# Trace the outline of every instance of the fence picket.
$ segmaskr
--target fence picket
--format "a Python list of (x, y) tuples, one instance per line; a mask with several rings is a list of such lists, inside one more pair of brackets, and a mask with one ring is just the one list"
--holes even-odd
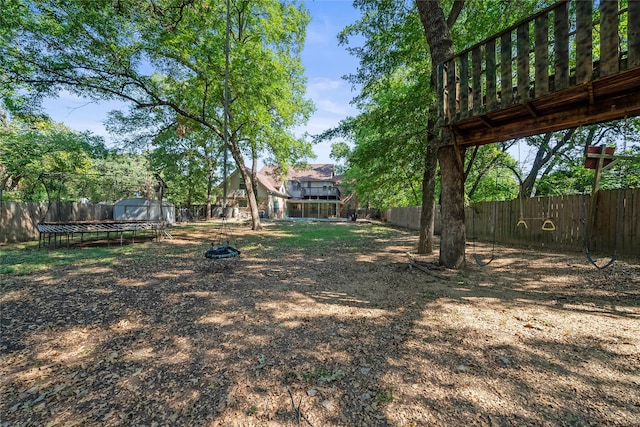
[[(564, 195), (551, 197), (551, 217), (556, 227), (555, 231), (543, 231), (541, 227), (549, 205), (549, 199), (545, 197), (530, 198), (523, 201), (523, 216), (527, 224), (527, 228), (516, 226), (520, 217), (520, 200), (514, 200), (497, 202), (497, 243), (534, 246), (547, 250), (556, 249), (574, 251), (583, 251), (584, 245), (582, 195)], [(615, 245), (615, 227), (617, 219), (618, 197), (624, 197), (617, 253), (624, 256), (640, 256), (640, 189), (626, 189), (622, 191), (614, 190), (599, 190), (595, 218), (587, 218), (589, 229), (591, 252), (612, 253)], [(493, 202), (482, 202), (466, 209), (467, 240), (471, 241), (475, 237), (480, 241), (493, 242)], [(420, 208), (394, 208), (387, 213), (388, 223), (412, 229), (418, 229)], [(440, 214), (439, 207), (436, 211), (435, 233), (440, 234)], [(590, 210), (591, 196), (585, 195), (585, 202), (588, 217)], [(401, 212), (403, 217), (399, 224), (398, 220)], [(475, 220), (475, 230), (471, 221)], [(477, 210), (474, 215), (472, 208)]]

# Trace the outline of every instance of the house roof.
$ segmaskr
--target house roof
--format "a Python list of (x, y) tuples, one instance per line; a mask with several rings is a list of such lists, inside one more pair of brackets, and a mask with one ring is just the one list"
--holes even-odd
[[(288, 168), (288, 172), (287, 179), (289, 180), (305, 182), (310, 181), (325, 181), (339, 183), (342, 181), (342, 176), (334, 175), (334, 164), (312, 164), (307, 168), (296, 168), (292, 167)], [(284, 197), (289, 197), (286, 193), (281, 192), (280, 188), (282, 187), (283, 181), (279, 168), (272, 166), (265, 166), (255, 174), (257, 179), (268, 191)], [(239, 173), (237, 168), (231, 175)], [(250, 173), (250, 168), (246, 171)], [(220, 186), (224, 185), (221, 182)]]
[(256, 173), (256, 177), (261, 184), (268, 190), (279, 195), (287, 197), (288, 196), (280, 191), (280, 184), (275, 180), (275, 176), (272, 174), (265, 173), (265, 167)]
[[(292, 167), (288, 169), (287, 179), (294, 181), (329, 181), (333, 182), (337, 179), (334, 175), (334, 164), (312, 164), (307, 168), (296, 168)], [(282, 178), (277, 168), (273, 166), (264, 166), (259, 173), (261, 173), (272, 178), (275, 183), (282, 183)]]
[[(287, 194), (280, 191), (280, 185), (272, 176), (268, 175), (263, 172), (264, 167), (263, 170), (257, 172), (256, 177), (259, 183), (263, 185), (267, 190), (276, 194), (283, 197), (288, 197)], [(239, 173), (238, 169), (236, 169), (228, 176), (230, 177)], [(224, 185), (223, 181), (218, 185), (221, 189)], [(247, 168), (247, 173), (251, 174), (251, 169)]]

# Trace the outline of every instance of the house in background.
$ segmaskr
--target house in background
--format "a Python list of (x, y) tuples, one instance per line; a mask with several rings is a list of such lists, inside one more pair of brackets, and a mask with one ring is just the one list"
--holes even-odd
[[(341, 177), (334, 174), (334, 164), (313, 164), (306, 168), (289, 168), (287, 176), (283, 178), (278, 169), (272, 166), (265, 166), (257, 173), (258, 189), (258, 208), (265, 217), (274, 218), (348, 218), (357, 208), (357, 201), (354, 195), (344, 196)], [(249, 216), (248, 200), (244, 183), (237, 170), (227, 179), (227, 206), (232, 208), (234, 212), (241, 216)]]
[[(315, 164), (306, 169), (290, 168), (288, 175), (284, 184), (287, 193), (289, 197), (287, 201), (287, 218), (340, 218), (343, 206), (341, 184), (340, 178), (334, 174), (334, 166), (330, 164)], [(274, 174), (273, 168), (266, 167), (262, 170), (267, 169), (267, 173)]]
[[(288, 196), (285, 191), (283, 186), (278, 183), (271, 177), (266, 175), (261, 171), (256, 174), (257, 182), (257, 196), (258, 208), (262, 216), (273, 218), (285, 218), (285, 213), (284, 208)], [(250, 217), (250, 211), (246, 186), (237, 168), (227, 179), (227, 199), (225, 204), (227, 207), (227, 216), (242, 217)], [(217, 205), (221, 207), (223, 197), (219, 195)], [(223, 184), (219, 186), (222, 188)]]

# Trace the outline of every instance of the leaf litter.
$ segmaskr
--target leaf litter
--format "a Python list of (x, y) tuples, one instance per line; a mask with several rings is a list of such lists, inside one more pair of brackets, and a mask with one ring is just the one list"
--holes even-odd
[(172, 229), (174, 240), (144, 243), (145, 257), (122, 259), (104, 266), (54, 267), (30, 275), (6, 277), (1, 296), (0, 426), (256, 426), (589, 425), (638, 426), (640, 413), (640, 262), (621, 260), (605, 271), (592, 270), (576, 253), (545, 253), (537, 249), (498, 247), (496, 261), (483, 268), (470, 263), (460, 272), (437, 268), (437, 256), (416, 256), (417, 239), (412, 233), (387, 227), (381, 239), (378, 225), (370, 223), (320, 224), (316, 227), (358, 227), (361, 239), (277, 247), (278, 236), (291, 231), (290, 224), (267, 223), (264, 231), (251, 233), (239, 226), (229, 232), (248, 247), (239, 258), (225, 261), (205, 259), (202, 255), (211, 226)]

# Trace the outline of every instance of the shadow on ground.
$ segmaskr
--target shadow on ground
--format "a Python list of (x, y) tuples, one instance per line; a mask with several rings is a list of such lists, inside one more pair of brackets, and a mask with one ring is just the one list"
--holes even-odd
[(640, 419), (640, 264), (620, 262), (607, 271), (592, 270), (573, 254), (548, 254), (520, 249), (498, 248), (499, 256), (488, 268), (471, 265), (460, 271), (440, 271), (435, 275), (409, 268), (405, 253), (415, 249), (416, 238), (405, 231), (369, 224), (282, 224), (271, 224), (258, 234), (236, 227), (229, 231), (231, 243), (242, 250), (241, 258), (209, 260), (202, 257), (216, 231), (206, 225), (172, 230), (175, 239), (143, 244), (109, 261), (89, 259), (78, 266), (62, 265), (38, 270), (35, 274), (6, 276), (2, 288), (1, 401), (2, 425), (163, 425), (180, 426), (288, 425), (339, 426), (482, 425), (636, 425)]

